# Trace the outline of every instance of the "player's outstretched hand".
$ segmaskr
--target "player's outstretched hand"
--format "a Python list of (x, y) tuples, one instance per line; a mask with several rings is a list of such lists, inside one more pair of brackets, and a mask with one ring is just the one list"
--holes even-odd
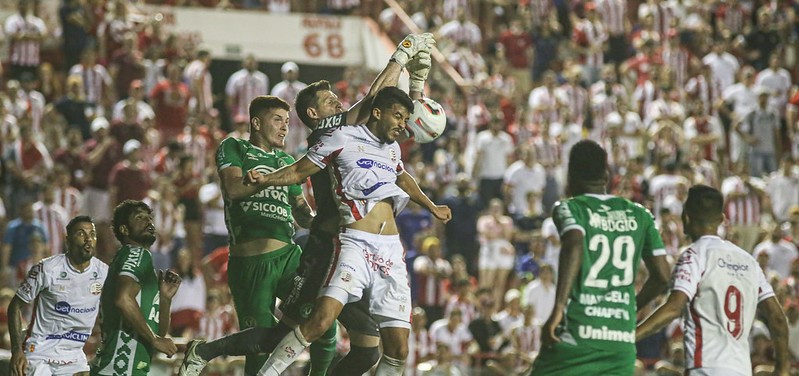
[(181, 283), (182, 279), (178, 274), (171, 270), (158, 270), (159, 284), (159, 293), (162, 298), (172, 299), (176, 293)]
[(435, 217), (445, 223), (447, 223), (452, 217), (451, 211), (449, 207), (445, 205), (436, 205), (431, 212)]
[(435, 43), (432, 33), (425, 33), (423, 34), (409, 34), (400, 42), (391, 58), (394, 61), (404, 67), (407, 65), (411, 58), (421, 51), (426, 51), (429, 53)]
[(555, 333), (562, 320), (562, 311), (554, 310), (542, 328), (541, 333), (541, 343), (544, 348), (550, 347), (559, 342), (560, 342), (560, 337)]
[(429, 51), (420, 51), (409, 61), (406, 67), (410, 75), (409, 86), (410, 91), (422, 92), (424, 88), (424, 84), (427, 79), (431, 67), (432, 61)]
[(153, 346), (156, 350), (165, 354), (171, 358), (177, 352), (177, 348), (172, 339), (171, 338), (156, 336), (153, 342)]
[(25, 376), (26, 374), (27, 360), (25, 355), (23, 351), (18, 350), (13, 352), (10, 360), (11, 370), (11, 376)]

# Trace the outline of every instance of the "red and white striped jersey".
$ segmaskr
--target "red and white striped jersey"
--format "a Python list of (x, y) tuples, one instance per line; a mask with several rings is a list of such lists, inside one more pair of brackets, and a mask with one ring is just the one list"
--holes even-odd
[(446, 306), (445, 311), (444, 317), (449, 317), (452, 311), (456, 309), (459, 309), (462, 315), (462, 321), (465, 323), (469, 323), (477, 317), (477, 311), (475, 306), (471, 303), (467, 297), (462, 299), (456, 295), (452, 295), (449, 299)]
[(588, 94), (586, 89), (577, 85), (565, 84), (555, 89), (555, 95), (558, 101), (562, 104), (568, 106), (572, 115), (572, 121), (582, 125), (585, 118), (586, 112), (588, 108)]
[(112, 83), (112, 79), (106, 68), (99, 64), (96, 64), (91, 67), (87, 67), (81, 64), (77, 64), (71, 68), (69, 74), (82, 77), (83, 85), (83, 93), (87, 102), (96, 104), (96, 105), (100, 104), (103, 98), (110, 93), (106, 92), (106, 87), (111, 87)]
[(417, 304), (424, 306), (428, 306), (445, 307), (447, 300), (446, 290), (443, 283), (446, 278), (437, 276), (433, 274), (422, 274), (422, 271), (428, 271), (433, 270), (437, 273), (451, 274), (451, 267), (449, 262), (444, 259), (440, 258), (434, 261), (429, 257), (425, 255), (420, 255), (414, 260), (413, 267), (416, 272), (415, 275), (417, 282)]
[(689, 303), (683, 318), (683, 325), (686, 359), (686, 370), (707, 369), (707, 374), (751, 375), (751, 366), (748, 336), (755, 318), (757, 304), (775, 295), (757, 261), (747, 252), (730, 242), (715, 236), (703, 236), (687, 248), (681, 255), (673, 273), (673, 292), (679, 291), (687, 295)]
[(23, 90), (18, 90), (18, 98), (14, 105), (14, 115), (19, 119), (27, 117), (31, 119), (31, 125), (34, 135), (40, 136), (43, 130), (41, 122), (45, 112), (46, 104), (46, 99), (40, 92), (33, 90), (26, 92)]
[(418, 376), (419, 374), (416, 368), (420, 360), (435, 352), (435, 346), (431, 342), (429, 334), (425, 328), (422, 328), (417, 331), (411, 330), (408, 340), (408, 355), (405, 369), (404, 376)]
[(645, 110), (656, 98), (656, 89), (654, 84), (651, 80), (647, 80), (638, 84), (635, 89), (632, 95), (632, 103), (633, 107), (639, 114), (646, 113)]
[(611, 36), (620, 36), (625, 34), (624, 26), (627, 12), (626, 0), (599, 0), (597, 3), (597, 10), (600, 15), (608, 33)]
[(734, 36), (742, 33), (748, 16), (746, 11), (741, 4), (737, 4), (737, 6), (732, 6), (728, 4), (722, 3), (721, 4), (716, 13), (716, 24), (721, 25), (721, 29), (728, 29), (731, 33)]
[(540, 341), (541, 329), (540, 325), (535, 323), (528, 325), (521, 325), (512, 329), (511, 336), (512, 343), (516, 352), (530, 356), (536, 353), (540, 350)]
[(468, 328), (466, 323), (469, 322), (464, 320), (451, 331), (448, 324), (449, 318), (444, 318), (433, 323), (430, 327), (430, 337), (434, 347), (438, 344), (444, 344), (448, 346), (453, 356), (459, 356), (466, 353), (468, 346), (473, 339), (472, 335)]
[(760, 198), (745, 183), (739, 176), (730, 176), (722, 181), (721, 191), (725, 198), (724, 211), (730, 225), (736, 226), (759, 226), (761, 217), (761, 205)]
[(75, 188), (69, 186), (65, 188), (54, 188), (54, 204), (64, 208), (67, 216), (68, 220), (77, 216), (81, 213), (83, 202), (82, 193)]
[(192, 96), (189, 103), (190, 109), (195, 109), (202, 112), (207, 111), (213, 108), (212, 82), (212, 78), (207, 66), (203, 61), (196, 59), (188, 64), (184, 71), (184, 75)]
[(686, 48), (673, 48), (665, 47), (661, 53), (661, 59), (664, 65), (669, 66), (673, 73), (676, 85), (681, 89), (688, 79), (688, 69), (692, 56)]
[(579, 21), (575, 24), (572, 36), (572, 40), (581, 47), (596, 51), (583, 54), (581, 54), (581, 63), (594, 67), (600, 67), (604, 64), (603, 55), (603, 45), (608, 37), (603, 25), (600, 21), (594, 22), (586, 18)]
[(245, 69), (241, 69), (230, 76), (225, 89), (226, 94), (229, 98), (233, 98), (232, 110), (230, 115), (234, 120), (238, 117), (249, 118), (249, 104), (255, 97), (268, 94), (269, 80), (265, 74), (259, 71), (250, 72)]
[(638, 14), (639, 19), (643, 19), (646, 14), (652, 14), (655, 22), (655, 30), (661, 37), (661, 43), (665, 43), (665, 37), (671, 27), (674, 16), (674, 12), (665, 1), (654, 1), (650, 2), (646, 2), (639, 5)]
[(200, 319), (200, 324), (198, 336), (210, 340), (218, 339), (236, 330), (234, 311), (232, 307), (228, 305), (224, 305), (205, 313)]
[[(458, 10), (461, 9), (465, 14), (467, 18), (471, 18), (472, 14), (470, 5), (468, 0), (443, 0), (442, 14), (445, 22), (456, 19)], [(546, 0), (540, 0), (543, 1), (548, 1)]]
[(722, 98), (721, 83), (715, 79), (709, 79), (703, 75), (698, 75), (698, 76), (690, 78), (685, 85), (685, 92), (695, 98), (700, 99), (703, 106), (703, 114), (716, 116), (717, 112), (713, 104)]
[(557, 101), (555, 90), (551, 90), (545, 86), (541, 86), (532, 90), (528, 98), (528, 102), (531, 112), (531, 121), (535, 124), (539, 124), (545, 122), (554, 122), (558, 120)]
[(192, 156), (194, 160), (194, 174), (203, 174), (208, 164), (208, 156), (212, 154), (209, 149), (207, 138), (199, 134), (192, 135), (192, 134), (184, 132), (177, 136), (177, 141), (184, 145), (185, 154)]
[(14, 41), (12, 38), (15, 34), (22, 33), (37, 33), (43, 36), (47, 33), (47, 28), (43, 20), (31, 14), (26, 15), (24, 18), (18, 13), (10, 15), (6, 20), (4, 27), (5, 34), (10, 41), (9, 58), (12, 65), (31, 66), (37, 66), (40, 62), (40, 53), (41, 41), (27, 40)]
[(690, 186), (690, 184), (686, 178), (680, 175), (676, 175), (665, 173), (653, 177), (650, 182), (649, 193), (653, 198), (653, 214), (659, 219), (660, 209), (664, 207), (664, 202), (670, 197), (676, 197), (681, 186), (686, 187)]
[(532, 27), (538, 27), (543, 26), (548, 20), (551, 17), (554, 6), (552, 0), (529, 0), (530, 14), (532, 18)]
[(33, 204), (34, 216), (40, 221), (47, 232), (47, 248), (48, 250), (47, 257), (64, 253), (64, 241), (66, 234), (66, 226), (69, 220), (65, 209), (55, 204), (47, 204), (40, 201)]
[(360, 0), (327, 0), (327, 4), (329, 9), (345, 9), (352, 8), (360, 6), (361, 2)]

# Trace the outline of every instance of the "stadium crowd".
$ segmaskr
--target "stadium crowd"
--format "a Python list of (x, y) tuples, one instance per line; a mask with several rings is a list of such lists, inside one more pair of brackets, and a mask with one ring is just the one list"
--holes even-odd
[[(432, 199), (450, 206), (454, 218), (444, 226), (413, 204), (397, 217), (412, 282), (414, 311), (407, 375), (525, 374), (540, 347), (540, 328), (554, 305), (560, 242), (549, 209), (563, 196), (569, 148), (584, 137), (597, 141), (608, 150), (612, 179), (607, 191), (647, 206), (655, 216), (672, 263), (690, 241), (682, 233), (680, 217), (688, 187), (700, 183), (719, 188), (725, 196), (726, 221), (719, 233), (755, 255), (788, 315), (793, 362), (799, 366), (799, 198), (799, 89), (799, 4), (791, 1), (732, 0), (558, 1), (398, 0), (419, 30), (434, 32), (442, 53), (466, 83), (457, 87), (436, 63), (427, 96), (442, 103), (448, 116), (447, 132), (432, 144), (403, 144), (404, 164)], [(49, 14), (39, 1), (23, 0), (8, 5), (16, 10), (4, 23), (5, 42), (9, 48), (0, 113), (3, 185), (0, 307), (6, 307), (25, 272), (40, 259), (62, 252), (65, 224), (77, 214), (89, 214), (98, 226), (98, 257), (109, 262), (117, 246), (110, 228), (111, 208), (126, 199), (144, 200), (153, 208), (158, 235), (152, 250), (155, 268), (174, 268), (184, 280), (172, 304), (172, 336), (214, 338), (238, 330), (226, 281), (227, 238), (222, 197), (213, 157), (217, 145), (227, 136), (242, 137), (248, 130), (247, 106), (253, 97), (270, 93), (291, 102), (305, 84), (297, 63), (283, 63), (280, 77), (266, 77), (253, 57), (244, 57), (241, 70), (228, 77), (211, 76), (209, 67), (214, 57), (192, 36), (167, 32), (157, 14), (149, 14), (141, 3), (122, 0), (64, 0)], [(272, 12), (296, 11), (362, 15), (374, 18), (395, 42), (411, 31), (382, 0), (328, 0), (326, 4), (284, 0), (181, 0), (148, 2), (178, 6), (230, 7)], [(678, 375), (683, 369), (681, 329), (677, 321), (666, 330), (637, 344), (640, 374)], [(345, 107), (361, 98), (375, 73), (349, 66), (341, 77), (329, 77)], [(774, 361), (767, 329), (756, 321), (751, 336), (753, 370), (766, 374)], [(293, 117), (285, 151), (299, 157), (304, 152), (306, 132), (298, 119)], [(221, 361), (213, 371), (224, 375), (236, 361)], [(212, 92), (212, 80), (227, 82), (224, 93)], [(96, 335), (86, 345), (87, 354), (95, 353)], [(338, 350), (348, 351), (345, 331)], [(10, 348), (5, 332), (0, 347)]]

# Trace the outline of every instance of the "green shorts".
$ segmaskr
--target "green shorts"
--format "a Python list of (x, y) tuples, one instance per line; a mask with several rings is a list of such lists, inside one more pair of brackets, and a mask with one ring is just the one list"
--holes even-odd
[(274, 314), (277, 297), (285, 297), (291, 289), (302, 251), (298, 245), (290, 244), (277, 250), (260, 255), (240, 257), (234, 256), (229, 257), (228, 272), (228, 281), (241, 329), (257, 326), (266, 327), (271, 327), (277, 324)]
[(636, 358), (635, 352), (604, 351), (596, 348), (582, 346), (575, 346), (561, 341), (550, 348), (545, 348), (541, 350), (533, 365), (531, 376), (548, 376), (552, 375), (565, 376), (601, 375), (606, 376), (633, 376)]

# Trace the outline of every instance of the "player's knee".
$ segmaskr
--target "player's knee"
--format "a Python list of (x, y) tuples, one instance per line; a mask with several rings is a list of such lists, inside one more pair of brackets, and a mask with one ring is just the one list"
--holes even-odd
[(346, 356), (352, 356), (358, 363), (362, 364), (364, 369), (368, 370), (372, 368), (379, 361), (380, 357), (380, 352), (378, 347), (361, 347), (352, 345), (350, 353)]
[(397, 359), (403, 360), (407, 358), (409, 352), (407, 342), (401, 342), (399, 343), (394, 343), (390, 344), (384, 343), (384, 354), (392, 358)]

